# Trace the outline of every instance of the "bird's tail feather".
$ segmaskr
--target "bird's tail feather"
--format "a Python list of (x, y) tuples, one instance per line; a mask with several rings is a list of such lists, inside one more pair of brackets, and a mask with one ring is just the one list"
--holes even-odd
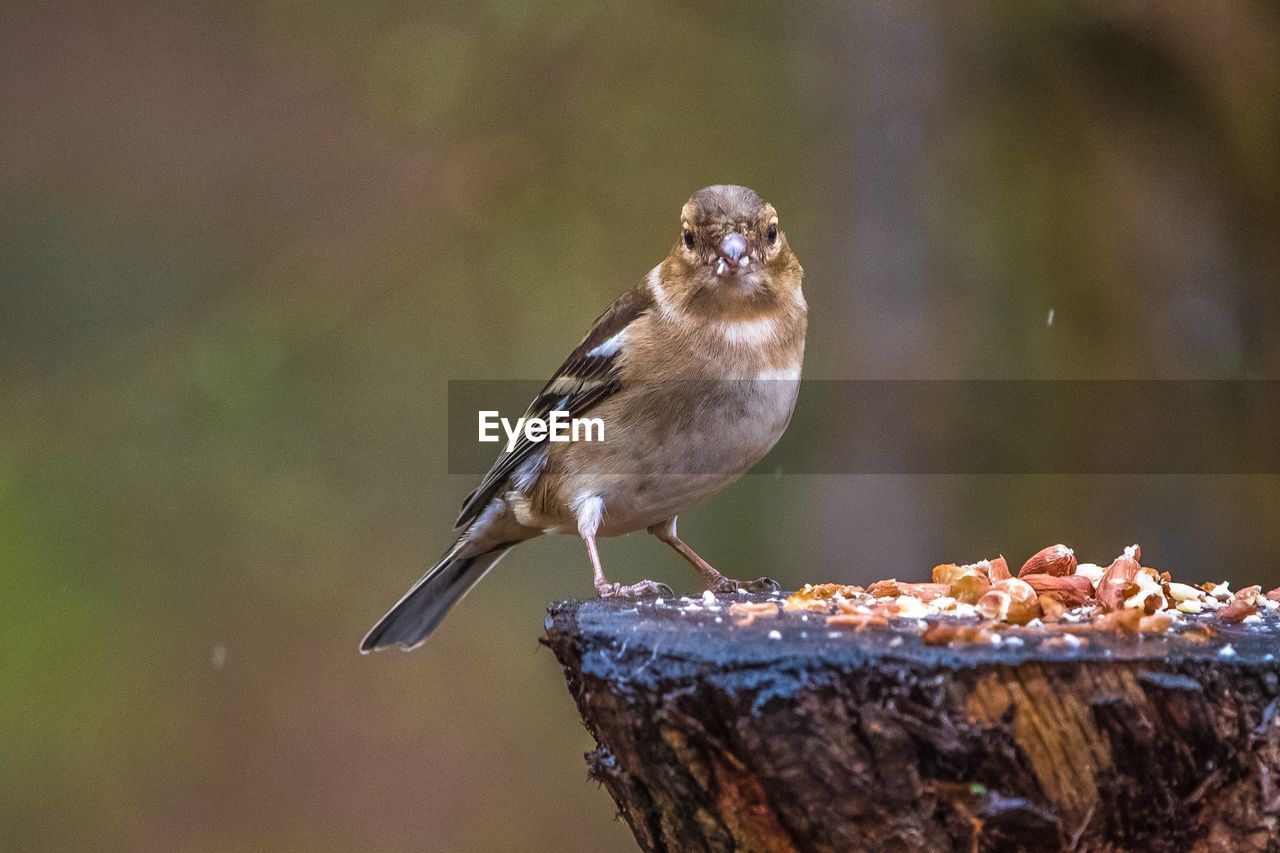
[(502, 545), (480, 554), (469, 556), (458, 556), (460, 545), (454, 548), (404, 595), (400, 601), (378, 622), (361, 643), (361, 652), (366, 653), (397, 645), (409, 650), (417, 647), (431, 634), (449, 612), (493, 567), (512, 545)]

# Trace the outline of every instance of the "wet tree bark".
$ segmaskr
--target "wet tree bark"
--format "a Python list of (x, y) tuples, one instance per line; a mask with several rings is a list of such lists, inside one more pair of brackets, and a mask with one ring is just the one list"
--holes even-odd
[(906, 625), (862, 632), (829, 631), (821, 616), (786, 613), (742, 627), (733, 624), (726, 609), (611, 601), (561, 603), (549, 609), (546, 640), (561, 663), (584, 722), (599, 745), (587, 757), (590, 773), (607, 789), (644, 850), (1274, 850), (1280, 825), (1280, 668), (1275, 661), (1278, 625), (1215, 625), (1215, 634), (1093, 635), (1081, 642), (1027, 632), (1016, 642), (952, 648), (928, 646)]

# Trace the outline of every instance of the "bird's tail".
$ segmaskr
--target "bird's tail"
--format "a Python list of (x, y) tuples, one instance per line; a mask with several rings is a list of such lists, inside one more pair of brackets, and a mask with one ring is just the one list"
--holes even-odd
[(493, 567), (513, 545), (506, 544), (472, 556), (459, 556), (461, 543), (450, 550), (448, 554), (407, 592), (402, 598), (367, 634), (360, 646), (362, 654), (397, 645), (409, 650), (417, 647), (431, 634), (449, 612)]

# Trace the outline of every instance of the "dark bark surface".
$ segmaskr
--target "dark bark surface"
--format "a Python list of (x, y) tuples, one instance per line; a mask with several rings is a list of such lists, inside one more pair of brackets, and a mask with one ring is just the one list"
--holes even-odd
[(1280, 828), (1280, 668), (1275, 657), (1280, 626), (1213, 624), (1216, 634), (1091, 635), (1081, 644), (1026, 630), (996, 646), (930, 647), (906, 624), (858, 632), (828, 630), (821, 615), (788, 613), (740, 627), (731, 622), (724, 599), (718, 612), (704, 606), (626, 601), (567, 602), (550, 607), (546, 634), (597, 748), (587, 756), (590, 772), (610, 793), (642, 848), (649, 850), (1274, 850)]

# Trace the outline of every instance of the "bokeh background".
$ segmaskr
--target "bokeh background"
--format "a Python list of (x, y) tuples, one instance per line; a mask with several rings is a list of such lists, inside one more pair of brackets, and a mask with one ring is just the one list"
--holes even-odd
[[(136, 2), (5, 5), (0, 17), (0, 843), (7, 849), (602, 851), (632, 846), (606, 795), (587, 780), (581, 753), (590, 749), (551, 655), (537, 645), (545, 602), (592, 592), (580, 544), (565, 537), (516, 551), (417, 655), (357, 656), (358, 638), (450, 542), (449, 525), (471, 479), (447, 475), (444, 401), (448, 379), (543, 379), (613, 296), (649, 269), (676, 239), (679, 205), (704, 183), (745, 182), (774, 202), (805, 265), (812, 314), (806, 376), (820, 378), (1280, 378), (1280, 7), (1266, 2), (782, 3), (389, 2), (266, 0), (190, 5)], [(687, 537), (725, 570), (798, 582), (923, 576), (934, 563), (1006, 554), (1012, 562), (1059, 540), (1099, 563), (1138, 540), (1150, 563), (1186, 577), (1280, 584), (1277, 477), (753, 476), (682, 522)], [(607, 542), (604, 558), (617, 578), (657, 577), (688, 591), (693, 579), (672, 553), (643, 536)]]

